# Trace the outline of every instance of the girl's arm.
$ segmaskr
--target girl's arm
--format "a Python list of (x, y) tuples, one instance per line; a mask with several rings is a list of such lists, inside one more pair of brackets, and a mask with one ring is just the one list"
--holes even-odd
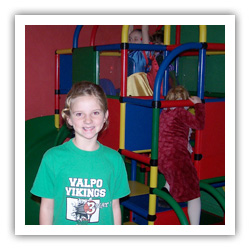
[(121, 215), (120, 204), (119, 199), (116, 199), (112, 201), (113, 214), (114, 218), (114, 224), (117, 225), (121, 225)]
[(128, 36), (133, 30), (133, 25), (129, 25)]
[(188, 99), (193, 102), (195, 105), (194, 104), (195, 111), (195, 115), (192, 114), (184, 109), (179, 109), (180, 113), (181, 111), (181, 116), (182, 122), (189, 126), (190, 128), (199, 130), (204, 129), (205, 123), (205, 106), (202, 102), (200, 98), (196, 96), (194, 96)]
[(149, 36), (149, 26), (147, 25), (142, 25), (142, 43), (145, 44), (149, 44), (150, 41)]
[(194, 104), (201, 103), (202, 103), (201, 99), (197, 96), (192, 96), (188, 98), (190, 99), (189, 100), (193, 102)]
[(42, 225), (52, 225), (53, 221), (54, 202), (54, 199), (42, 198), (41, 199), (40, 211), (39, 218), (39, 224)]

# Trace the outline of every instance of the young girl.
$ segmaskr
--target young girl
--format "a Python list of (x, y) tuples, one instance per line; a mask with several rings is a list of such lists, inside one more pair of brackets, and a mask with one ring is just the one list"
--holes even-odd
[[(148, 60), (151, 52), (147, 51), (134, 50), (129, 52), (128, 56), (133, 63), (134, 73), (142, 72), (147, 73), (149, 69), (148, 66)], [(148, 25), (142, 25), (142, 29), (137, 29), (133, 30), (133, 25), (130, 25), (129, 28), (129, 43), (140, 44), (149, 44), (149, 35), (148, 31), (149, 29)]]
[(167, 108), (163, 110), (160, 116), (159, 135), (159, 156), (158, 161), (159, 169), (164, 175), (166, 182), (164, 189), (168, 192), (169, 191), (173, 198), (178, 202), (187, 202), (188, 206), (188, 213), (191, 225), (199, 224), (201, 209), (200, 194), (199, 181), (196, 170), (191, 159), (191, 152), (189, 142), (189, 138), (191, 130), (190, 128), (200, 130), (204, 128), (205, 118), (205, 113), (204, 104), (202, 104), (200, 98), (195, 96), (190, 98), (186, 89), (180, 85), (171, 89), (170, 90), (167, 95), (166, 100), (190, 100), (194, 103), (195, 115), (191, 114), (186, 107)]
[(107, 99), (102, 89), (98, 85), (88, 82), (81, 82), (73, 85), (67, 96), (64, 109), (62, 115), (68, 127), (74, 130), (75, 137), (69, 141), (46, 152), (43, 158), (37, 175), (31, 191), (35, 195), (41, 197), (40, 218), (40, 224), (69, 225), (83, 224), (98, 225), (121, 225), (121, 213), (120, 209), (119, 198), (126, 196), (130, 193), (127, 176), (123, 160), (118, 152), (99, 143), (97, 139), (99, 133), (107, 127), (108, 119)]

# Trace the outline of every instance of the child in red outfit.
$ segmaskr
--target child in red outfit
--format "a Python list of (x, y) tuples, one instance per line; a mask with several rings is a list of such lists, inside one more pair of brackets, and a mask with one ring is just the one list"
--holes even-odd
[(171, 89), (170, 90), (167, 95), (166, 100), (190, 100), (194, 103), (195, 115), (189, 112), (186, 107), (180, 107), (168, 108), (163, 110), (160, 117), (159, 134), (159, 154), (158, 158), (159, 164), (159, 170), (163, 173), (166, 180), (165, 188), (169, 191), (173, 198), (178, 202), (188, 202), (188, 213), (191, 224), (199, 224), (201, 209), (200, 194), (199, 181), (196, 170), (192, 162), (189, 140), (191, 129), (200, 130), (204, 128), (205, 118), (205, 108), (199, 97), (195, 96), (190, 98), (186, 89), (180, 85)]

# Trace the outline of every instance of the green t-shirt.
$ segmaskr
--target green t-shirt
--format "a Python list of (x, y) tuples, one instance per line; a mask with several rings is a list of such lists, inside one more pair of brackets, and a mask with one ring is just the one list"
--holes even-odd
[(72, 140), (53, 148), (45, 153), (31, 191), (32, 194), (40, 197), (54, 199), (54, 210), (53, 225), (76, 225), (79, 220), (88, 222), (88, 224), (99, 225), (114, 225), (112, 206), (112, 200), (122, 198), (130, 193), (125, 165), (122, 158), (118, 152), (99, 143), (99, 148), (95, 151), (84, 151), (76, 147)]

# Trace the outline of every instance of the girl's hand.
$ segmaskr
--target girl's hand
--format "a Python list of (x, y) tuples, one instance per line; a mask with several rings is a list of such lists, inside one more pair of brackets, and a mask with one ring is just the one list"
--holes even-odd
[(193, 97), (189, 97), (189, 100), (193, 102), (194, 104), (198, 103), (202, 103), (201, 99), (197, 96), (191, 96)]

